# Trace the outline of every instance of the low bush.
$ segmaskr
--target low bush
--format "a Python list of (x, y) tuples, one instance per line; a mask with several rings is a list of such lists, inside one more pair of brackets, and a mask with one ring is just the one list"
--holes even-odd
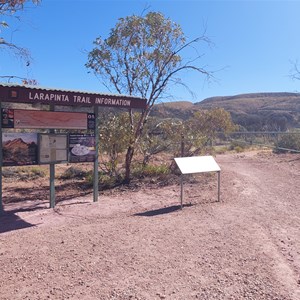
[(14, 178), (22, 180), (30, 180), (40, 178), (42, 178), (46, 176), (46, 172), (42, 167), (38, 166), (21, 166), (23, 167), (18, 167), (4, 168), (2, 172), (3, 177), (10, 178)]
[(160, 165), (144, 165), (146, 166), (140, 165), (134, 166), (133, 172), (132, 173), (133, 177), (137, 178), (146, 177), (155, 177), (159, 176), (166, 175), (170, 174), (170, 167), (167, 165), (164, 164)]
[(82, 170), (82, 169), (77, 167), (71, 166), (60, 175), (60, 179), (84, 179), (86, 177), (87, 173), (86, 171)]
[(245, 151), (245, 150), (247, 147), (247, 143), (243, 141), (242, 141), (235, 140), (231, 141), (231, 143), (229, 147), (229, 150), (239, 152), (239, 153)]
[(227, 152), (228, 151), (228, 147), (226, 146), (215, 146), (214, 149), (213, 153), (216, 154), (223, 154)]
[(300, 134), (296, 134), (290, 133), (292, 134), (286, 134), (281, 137), (275, 144), (275, 147), (273, 151), (275, 153), (297, 152), (299, 152), (300, 150)]
[[(123, 177), (121, 176), (111, 176), (107, 174), (101, 173), (103, 172), (98, 172), (99, 184), (99, 188), (102, 189), (107, 189), (115, 187), (123, 183)], [(85, 184), (88, 186), (93, 186), (94, 179), (93, 177), (93, 173), (92, 171), (88, 171), (85, 177)]]

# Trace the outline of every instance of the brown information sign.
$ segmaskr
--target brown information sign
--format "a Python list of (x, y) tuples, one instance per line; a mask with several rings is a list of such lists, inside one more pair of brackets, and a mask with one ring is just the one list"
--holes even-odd
[(146, 109), (146, 99), (131, 96), (115, 95), (81, 92), (62, 90), (53, 90), (34, 87), (22, 86), (18, 85), (0, 84), (0, 101), (6, 102), (25, 103), (40, 103), (69, 106), (102, 106), (107, 107), (130, 108)]

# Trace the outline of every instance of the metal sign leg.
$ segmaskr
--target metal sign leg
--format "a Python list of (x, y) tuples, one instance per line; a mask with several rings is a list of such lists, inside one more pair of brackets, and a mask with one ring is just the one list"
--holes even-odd
[(220, 179), (221, 175), (220, 177), (221, 172), (219, 170), (218, 175), (218, 200), (220, 203), (220, 181), (221, 177)]
[(183, 207), (183, 175), (181, 175), (181, 210)]
[(50, 208), (54, 208), (55, 206), (55, 164), (51, 163), (50, 166)]

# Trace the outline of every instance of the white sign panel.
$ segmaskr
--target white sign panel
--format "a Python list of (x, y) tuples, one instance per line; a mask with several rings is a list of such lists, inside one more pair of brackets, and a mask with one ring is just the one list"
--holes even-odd
[(179, 168), (182, 174), (189, 174), (207, 172), (216, 172), (221, 171), (220, 167), (212, 156), (197, 156), (193, 157), (183, 157), (175, 158), (175, 161)]

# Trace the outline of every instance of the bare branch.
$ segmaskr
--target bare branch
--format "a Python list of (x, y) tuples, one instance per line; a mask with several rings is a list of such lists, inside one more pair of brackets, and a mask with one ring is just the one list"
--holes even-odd
[(290, 72), (290, 75), (291, 79), (296, 80), (300, 80), (300, 72), (298, 60), (294, 61), (291, 61), (291, 63), (293, 66)]

